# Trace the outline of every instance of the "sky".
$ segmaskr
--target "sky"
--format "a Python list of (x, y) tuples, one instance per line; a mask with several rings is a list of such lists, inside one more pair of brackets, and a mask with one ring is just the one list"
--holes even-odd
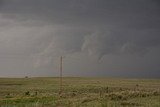
[(60, 56), (63, 56), (63, 76), (84, 76), (123, 77), (146, 78), (160, 78), (160, 0), (0, 0), (0, 77), (21, 77), (28, 76), (32, 77), (39, 76), (54, 76), (52, 77), (59, 76)]

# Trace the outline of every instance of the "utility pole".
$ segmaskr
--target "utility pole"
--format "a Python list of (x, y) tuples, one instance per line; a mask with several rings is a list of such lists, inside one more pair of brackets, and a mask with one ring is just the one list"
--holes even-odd
[(60, 60), (60, 90), (59, 94), (63, 93), (62, 92), (62, 67), (63, 61), (63, 57), (61, 55)]

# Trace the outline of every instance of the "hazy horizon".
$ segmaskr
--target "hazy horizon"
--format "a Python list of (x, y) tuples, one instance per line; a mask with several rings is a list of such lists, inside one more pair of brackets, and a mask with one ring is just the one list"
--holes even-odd
[(160, 0), (0, 0), (0, 77), (26, 77), (24, 76), (35, 77), (48, 76), (50, 77), (59, 76), (59, 70), (60, 56), (63, 56), (63, 76), (78, 76), (117, 77), (150, 78), (160, 78)]

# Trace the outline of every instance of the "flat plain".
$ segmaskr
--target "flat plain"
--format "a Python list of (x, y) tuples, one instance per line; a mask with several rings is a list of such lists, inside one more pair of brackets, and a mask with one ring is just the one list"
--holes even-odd
[(54, 77), (37, 77), (35, 78), (0, 78), (0, 107), (160, 107), (160, 79), (135, 79), (113, 78), (100, 78), (78, 77), (64, 77), (63, 80), (62, 92), (60, 94), (59, 91), (60, 87), (59, 84), (59, 80), (61, 79)]

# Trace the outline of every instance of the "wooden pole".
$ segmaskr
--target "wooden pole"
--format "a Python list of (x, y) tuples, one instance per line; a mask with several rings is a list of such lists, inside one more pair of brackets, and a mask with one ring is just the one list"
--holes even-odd
[(62, 67), (63, 61), (62, 63), (63, 60), (61, 55), (60, 60), (60, 95), (62, 92)]

